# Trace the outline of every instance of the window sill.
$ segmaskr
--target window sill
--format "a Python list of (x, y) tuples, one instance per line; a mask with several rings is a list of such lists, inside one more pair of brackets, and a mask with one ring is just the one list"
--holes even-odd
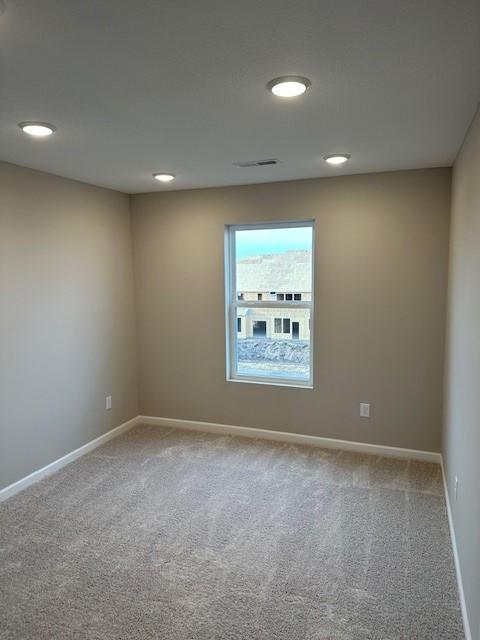
[(300, 384), (294, 381), (290, 382), (288, 381), (282, 382), (278, 382), (270, 380), (260, 380), (233, 378), (230, 377), (225, 380), (229, 382), (258, 385), (279, 387), (294, 388), (308, 390), (313, 390), (314, 388), (312, 384)]

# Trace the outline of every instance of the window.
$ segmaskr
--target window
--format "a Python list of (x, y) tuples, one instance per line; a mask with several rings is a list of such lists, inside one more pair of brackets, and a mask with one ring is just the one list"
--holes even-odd
[(252, 324), (252, 332), (253, 336), (258, 337), (266, 337), (267, 333), (266, 326), (267, 323), (266, 320), (254, 320)]
[(227, 225), (226, 230), (226, 276), (227, 380), (311, 387), (313, 379), (312, 363), (313, 359), (313, 342), (310, 328), (314, 305), (313, 294), (313, 253), (314, 231), (313, 220), (245, 225)]
[(296, 321), (292, 322), (292, 339), (298, 340), (300, 337), (300, 322), (294, 322)]

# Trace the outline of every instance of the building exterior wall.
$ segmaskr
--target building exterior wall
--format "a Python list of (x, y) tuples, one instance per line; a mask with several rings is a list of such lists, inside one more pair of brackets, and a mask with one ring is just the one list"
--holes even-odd
[[(237, 314), (237, 338), (243, 339), (254, 337), (254, 322), (266, 322), (266, 333), (265, 338), (278, 339), (289, 339), (310, 340), (310, 309), (266, 308), (251, 307), (253, 308), (239, 308)], [(311, 292), (297, 291), (291, 289), (287, 292), (242, 292), (238, 297), (244, 301), (260, 301), (264, 302), (281, 300), (304, 301), (312, 301)], [(293, 322), (298, 322), (298, 336), (294, 339)], [(283, 319), (290, 320), (289, 330), (285, 330)], [(275, 320), (281, 320), (281, 328), (278, 332)]]
[[(266, 333), (265, 338), (282, 339), (293, 339), (293, 322), (299, 322), (299, 340), (310, 340), (310, 328), (309, 324), (310, 316), (310, 309), (293, 309), (243, 308), (238, 309), (237, 322), (239, 317), (241, 324), (241, 329), (237, 333), (237, 338), (247, 338), (254, 337), (254, 322), (266, 322)], [(289, 331), (284, 331), (284, 319), (290, 320), (290, 324)], [(276, 319), (281, 320), (281, 331), (276, 331)]]

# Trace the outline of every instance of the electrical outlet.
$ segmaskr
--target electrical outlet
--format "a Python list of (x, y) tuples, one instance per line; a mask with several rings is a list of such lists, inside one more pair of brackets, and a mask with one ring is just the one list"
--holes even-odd
[(455, 501), (457, 500), (458, 494), (458, 490), (459, 480), (457, 475), (455, 475), (454, 484), (454, 493)]
[(106, 410), (110, 410), (112, 407), (112, 396), (107, 396), (105, 400), (105, 406)]
[(360, 403), (360, 417), (370, 418), (370, 404), (368, 403)]

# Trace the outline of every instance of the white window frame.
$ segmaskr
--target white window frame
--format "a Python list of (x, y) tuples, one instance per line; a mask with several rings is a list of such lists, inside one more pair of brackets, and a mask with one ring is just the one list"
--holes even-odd
[[(314, 283), (315, 261), (315, 223), (313, 219), (301, 220), (231, 225), (226, 225), (225, 230), (225, 311), (226, 333), (226, 375), (227, 381), (305, 388), (313, 388), (314, 336)], [(312, 229), (312, 243), (311, 280), (312, 284), (311, 301), (279, 301), (237, 300), (236, 283), (236, 251), (235, 232), (244, 230), (292, 228), (293, 227), (308, 227)], [(237, 373), (237, 312), (239, 308), (302, 309), (310, 309), (310, 348), (309, 379), (304, 381), (296, 379), (267, 377), (263, 376), (248, 376)]]

